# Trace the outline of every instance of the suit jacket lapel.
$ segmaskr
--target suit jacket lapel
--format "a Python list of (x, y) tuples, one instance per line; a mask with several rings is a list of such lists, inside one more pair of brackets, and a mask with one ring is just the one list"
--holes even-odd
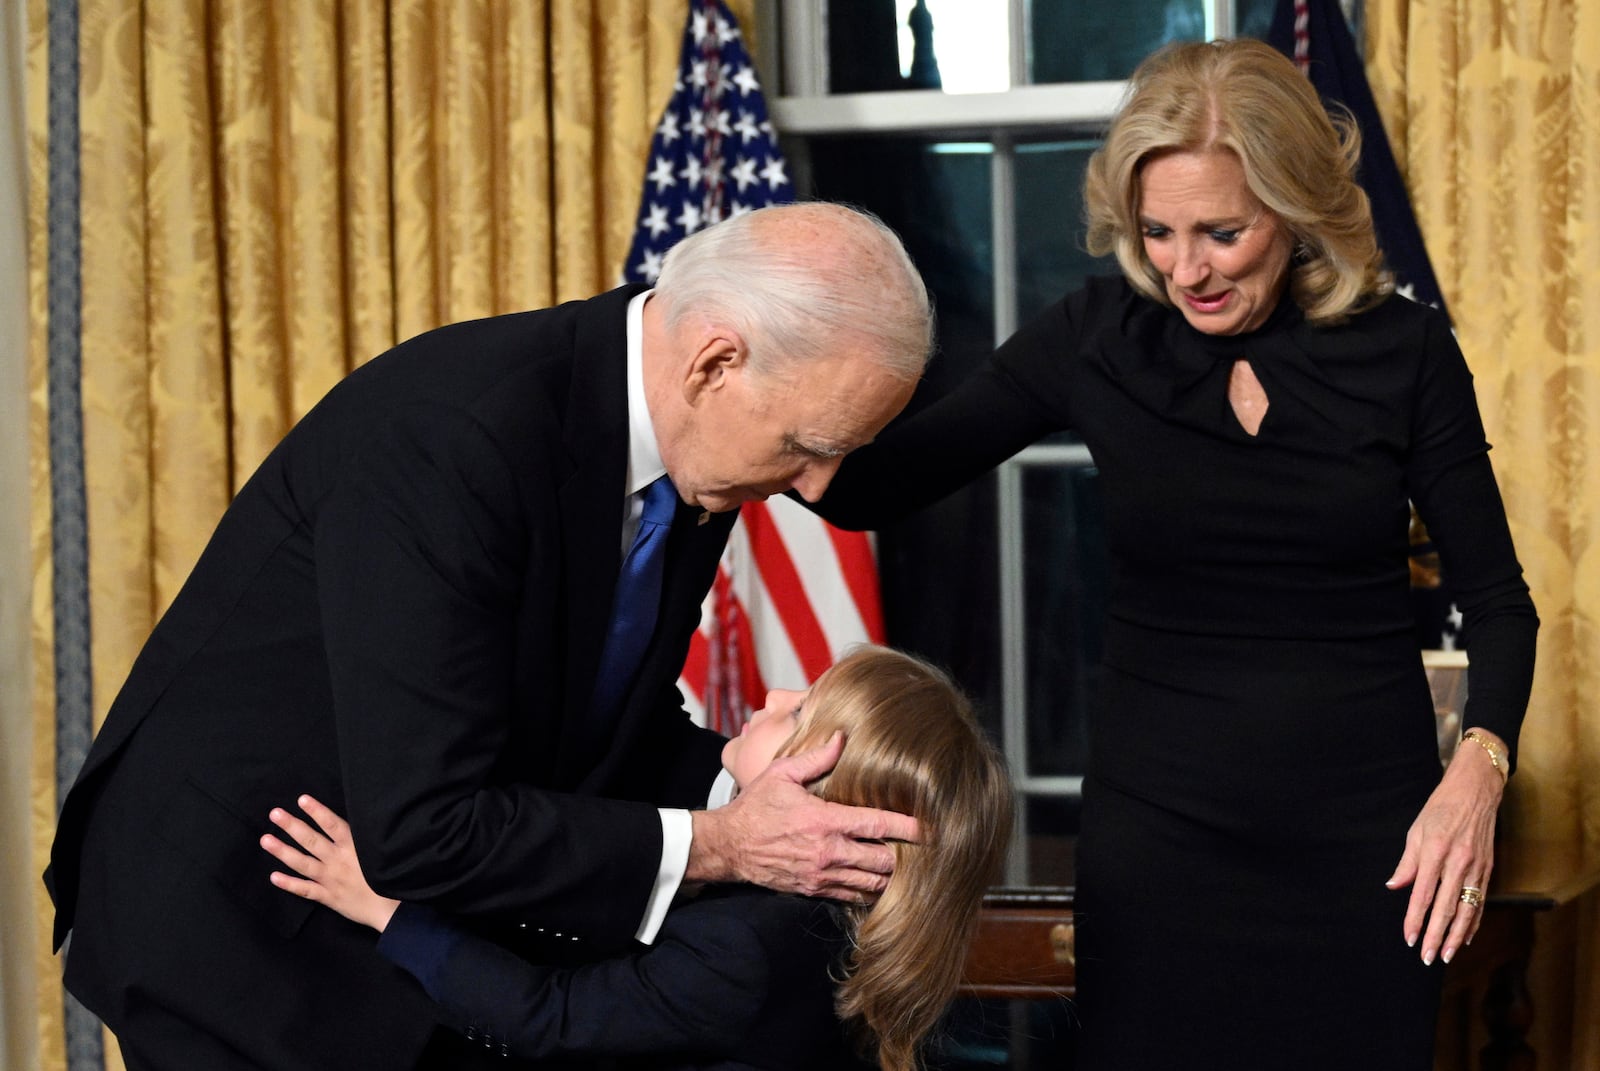
[(601, 783), (620, 751), (613, 742), (628, 735), (641, 717), (664, 714), (660, 700), (677, 679), (736, 512), (713, 516), (706, 524), (698, 523), (702, 510), (680, 504), (670, 536), (660, 611), (655, 631), (618, 722), (604, 725), (591, 715), (590, 703), (621, 563), (622, 494), (627, 462), (626, 305), (643, 287), (620, 288), (587, 302), (576, 328), (571, 393), (563, 436), (573, 468), (561, 491), (568, 639), (565, 675), (566, 717), (562, 735), (574, 745), (568, 757), (586, 785)]
[[(589, 706), (621, 561), (621, 527), (628, 444), (626, 369), (626, 304), (642, 287), (634, 286), (617, 289), (587, 302), (576, 322), (570, 395), (563, 435), (572, 469), (560, 492), (566, 612), (565, 727), (577, 740), (589, 740)], [(590, 752), (586, 743), (577, 750)]]

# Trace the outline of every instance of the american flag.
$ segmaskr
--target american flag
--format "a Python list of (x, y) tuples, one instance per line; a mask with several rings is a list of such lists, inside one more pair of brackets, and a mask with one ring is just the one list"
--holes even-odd
[[(692, 710), (705, 725), (725, 733), (735, 733), (771, 687), (805, 688), (849, 645), (866, 640), (884, 642), (874, 554), (865, 534), (839, 532), (788, 498), (744, 505), (710, 593), (680, 681)], [(625, 280), (654, 284), (666, 251), (680, 238), (722, 220), (793, 197), (793, 190), (754, 68), (735, 19), (722, 0), (691, 0), (673, 93), (653, 137), (634, 239), (624, 266)]]
[(1279, 0), (1266, 41), (1295, 61), (1325, 101), (1344, 105), (1354, 117), (1363, 136), (1358, 180), (1368, 195), (1379, 242), (1402, 295), (1448, 312), (1405, 188), (1350, 29), (1338, 0)]

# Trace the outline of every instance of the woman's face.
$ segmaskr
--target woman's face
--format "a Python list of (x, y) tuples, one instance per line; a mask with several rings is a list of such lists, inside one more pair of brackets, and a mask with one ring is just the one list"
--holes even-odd
[(803, 704), (809, 692), (774, 690), (768, 693), (764, 708), (754, 713), (738, 735), (727, 742), (722, 752), (722, 765), (733, 777), (742, 790), (770, 765), (776, 753), (795, 731), (803, 716)]
[(1164, 279), (1169, 298), (1197, 330), (1212, 335), (1232, 335), (1254, 330), (1266, 320), (1278, 302), (1287, 279), (1293, 243), (1288, 227), (1249, 190), (1239, 158), (1227, 150), (1169, 152), (1149, 160), (1141, 169), (1139, 222), (1146, 254)]

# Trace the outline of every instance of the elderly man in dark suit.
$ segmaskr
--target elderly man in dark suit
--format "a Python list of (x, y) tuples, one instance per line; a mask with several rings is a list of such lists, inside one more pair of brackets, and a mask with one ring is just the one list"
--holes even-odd
[[(931, 319), (925, 287), (895, 237), (870, 218), (834, 205), (773, 207), (717, 225), (675, 247), (653, 292), (627, 287), (586, 301), (447, 327), (407, 342), (351, 374), (296, 426), (244, 487), (135, 663), (62, 810), (47, 880), (57, 905), (56, 945), (72, 930), (65, 984), (117, 1034), (129, 1068), (404, 1068), (453, 1065), (433, 1007), (410, 978), (374, 953), (372, 933), (270, 886), (271, 860), (256, 846), (271, 806), (307, 791), (349, 816), (370, 883), (380, 892), (467, 918), (506, 943), (535, 930), (602, 950), (651, 939), (679, 882), (735, 880), (850, 899), (881, 889), (893, 855), (874, 840), (915, 837), (909, 817), (821, 804), (800, 786), (832, 765), (839, 744), (776, 768), (724, 808), (704, 810), (723, 739), (690, 723), (673, 686), (738, 505), (784, 491), (819, 498), (844, 454), (870, 440), (907, 401), (930, 348)], [(625, 546), (640, 525), (641, 495), (664, 471), (676, 488), (655, 626), (634, 665), (614, 667), (606, 637)]]

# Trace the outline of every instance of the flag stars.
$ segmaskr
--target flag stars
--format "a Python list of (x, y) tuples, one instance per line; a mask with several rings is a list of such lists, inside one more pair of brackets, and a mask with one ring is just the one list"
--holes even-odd
[(667, 211), (665, 207), (659, 204), (652, 202), (649, 207), (647, 216), (641, 220), (640, 225), (649, 230), (652, 238), (660, 238), (661, 234), (670, 229), (670, 224), (667, 218)]
[(686, 159), (685, 167), (678, 173), (685, 181), (688, 186), (695, 187), (701, 183), (703, 173), (701, 161), (698, 157), (691, 156)]
[(657, 156), (654, 160), (653, 168), (647, 176), (647, 181), (654, 183), (658, 194), (667, 188), (676, 184), (671, 162), (667, 157)]
[(675, 221), (682, 227), (686, 234), (692, 233), (702, 226), (702, 217), (701, 208), (692, 202), (686, 201), (683, 207), (683, 211)]
[(647, 248), (643, 253), (642, 261), (636, 269), (646, 281), (653, 283), (658, 279), (661, 270), (663, 255)]
[(767, 164), (760, 172), (761, 177), (767, 181), (770, 189), (775, 190), (784, 185), (788, 184), (788, 179), (785, 173), (785, 165), (782, 159), (774, 157), (768, 157)]
[(759, 136), (760, 132), (754, 116), (751, 112), (741, 109), (738, 122), (733, 126), (733, 130), (740, 134), (741, 144), (748, 144), (751, 139)]
[(741, 156), (737, 160), (729, 175), (730, 179), (737, 183), (741, 195), (749, 185), (755, 184), (758, 180), (756, 173), (756, 160)]
[(760, 86), (752, 67), (743, 64), (733, 79), (734, 83), (738, 86), (742, 95), (747, 95), (759, 92)]
[(668, 249), (683, 236), (697, 232), (721, 220), (737, 217), (792, 195), (794, 188), (768, 116), (755, 66), (741, 42), (741, 33), (722, 5), (706, 0), (690, 0), (685, 39), (673, 86), (673, 98), (655, 126), (625, 277), (655, 285)]

